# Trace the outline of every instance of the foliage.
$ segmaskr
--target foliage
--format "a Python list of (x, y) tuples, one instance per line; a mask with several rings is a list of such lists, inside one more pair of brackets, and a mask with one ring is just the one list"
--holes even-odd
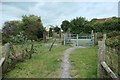
[(67, 32), (70, 27), (70, 22), (68, 20), (64, 20), (61, 25), (61, 29), (65, 32)]
[(22, 62), (28, 59), (31, 59), (32, 58), (32, 54), (35, 53), (34, 44), (34, 43), (30, 41), (31, 42), (27, 42), (23, 44), (17, 44), (19, 43), (15, 44), (11, 44), (10, 47), (10, 53), (8, 59), (6, 60), (8, 64), (6, 67), (8, 67), (6, 68), (8, 69), (4, 70), (4, 73), (8, 72), (14, 69), (16, 65), (18, 62)]
[(110, 18), (107, 20), (99, 22), (95, 21), (98, 19), (94, 18), (90, 21), (84, 20), (86, 19), (82, 17), (78, 17), (74, 19), (73, 19), (69, 22), (68, 20), (64, 20), (61, 25), (62, 30), (65, 32), (67, 32), (70, 27), (71, 34), (72, 33), (76, 33), (74, 34), (83, 33), (90, 33), (92, 29), (93, 30), (96, 32), (100, 32), (105, 33), (113, 31), (120, 31), (120, 26), (119, 28), (120, 24), (120, 18), (114, 17)]
[(19, 27), (21, 23), (20, 21), (14, 21), (16, 20), (12, 21), (6, 21), (3, 26), (2, 33), (2, 40), (3, 44), (7, 42), (9, 42), (10, 38), (10, 36), (16, 36), (20, 31), (19, 32)]
[(64, 50), (68, 48), (68, 47), (63, 46), (53, 47), (52, 51), (50, 52), (48, 51), (49, 47), (49, 46), (47, 47), (43, 45), (38, 43), (37, 41), (35, 44), (36, 51), (37, 49), (36, 54), (33, 54), (33, 57), (29, 60), (27, 60), (21, 63), (18, 63), (15, 68), (15, 69), (10, 72), (9, 71), (5, 77), (8, 78), (31, 78), (29, 77), (36, 78), (58, 78), (60, 74), (59, 68), (61, 64), (61, 57), (63, 54)]
[(57, 26), (55, 27), (54, 28), (54, 32), (56, 32), (58, 34), (60, 32), (60, 28)]
[(53, 35), (53, 28), (49, 28), (49, 37), (52, 37)]
[(110, 47), (120, 47), (120, 32), (118, 31), (114, 31), (107, 33), (107, 36), (106, 45)]
[(27, 38), (24, 36), (22, 32), (21, 32), (15, 36), (10, 36), (10, 43), (15, 44), (22, 44), (26, 42), (27, 42)]
[(95, 22), (94, 20), (93, 25), (93, 29), (98, 32), (105, 32), (108, 33), (106, 32), (116, 31), (120, 31), (120, 26), (119, 28), (120, 23), (119, 22), (119, 18), (115, 17), (113, 17), (105, 21), (101, 22)]
[(119, 36), (120, 34), (120, 32), (118, 31), (114, 31), (107, 33), (107, 35), (108, 38)]
[[(20, 33), (21, 32), (24, 34), (22, 35), (27, 37), (27, 39), (32, 40), (36, 40), (43, 37), (43, 33), (44, 29), (41, 21), (41, 18), (37, 16), (33, 15), (25, 16), (27, 15), (23, 16), (22, 15), (22, 20), (20, 21), (12, 20), (14, 21), (6, 21), (4, 24), (2, 31), (3, 31), (2, 36), (3, 34), (3, 44), (9, 42), (11, 38), (15, 37), (19, 37), (18, 36)], [(14, 40), (13, 38), (12, 40)]]
[(71, 24), (70, 32), (73, 33), (77, 34), (82, 33), (84, 33), (86, 31), (85, 28), (87, 21), (88, 20), (84, 20), (86, 19), (82, 17), (78, 17), (76, 18), (70, 21), (72, 22), (70, 22)]
[(64, 32), (68, 32), (70, 30), (71, 33), (76, 33), (77, 34), (87, 32), (86, 29), (88, 29), (88, 25), (85, 24), (87, 24), (87, 20), (84, 19), (86, 18), (80, 17), (75, 17), (77, 18), (73, 19), (69, 22), (68, 20), (64, 20), (61, 25), (61, 27)]
[(43, 26), (41, 20), (41, 18), (37, 16), (32, 15), (28, 16), (24, 15), (26, 16), (22, 16), (23, 25), (22, 30), (23, 30), (25, 35), (26, 35), (28, 39), (34, 40), (38, 40), (36, 39), (43, 37), (42, 34), (43, 36), (43, 29), (44, 31)]
[(108, 38), (106, 41), (106, 45), (112, 47), (120, 47), (120, 36), (115, 36), (117, 37)]

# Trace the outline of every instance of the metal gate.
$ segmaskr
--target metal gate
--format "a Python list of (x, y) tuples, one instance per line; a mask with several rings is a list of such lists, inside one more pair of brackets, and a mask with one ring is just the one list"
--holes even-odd
[(94, 35), (88, 34), (82, 35), (84, 34), (64, 34), (64, 45), (78, 46), (89, 46), (87, 47), (92, 46), (94, 45)]

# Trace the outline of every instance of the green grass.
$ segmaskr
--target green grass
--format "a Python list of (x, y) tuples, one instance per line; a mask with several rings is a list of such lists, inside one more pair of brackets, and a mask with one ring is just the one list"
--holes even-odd
[(17, 64), (15, 69), (7, 73), (5, 77), (10, 78), (54, 78), (59, 77), (60, 73), (60, 68), (61, 58), (65, 49), (69, 48), (64, 46), (53, 47), (51, 52), (48, 51), (49, 47), (48, 45), (48, 47), (41, 45), (43, 44), (35, 43), (36, 50), (37, 50), (35, 54), (32, 55), (34, 56), (30, 59), (23, 62)]
[(0, 45), (0, 58), (2, 58), (2, 45)]
[(97, 47), (93, 47), (95, 48), (86, 48), (76, 49), (75, 52), (74, 50), (70, 56), (71, 66), (72, 64), (71, 72), (71, 76), (77, 78), (96, 78), (97, 76)]

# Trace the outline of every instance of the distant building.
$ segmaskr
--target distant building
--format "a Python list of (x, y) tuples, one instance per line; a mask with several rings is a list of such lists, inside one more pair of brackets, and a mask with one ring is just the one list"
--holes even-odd
[(110, 20), (112, 18), (103, 18), (101, 19), (96, 19), (96, 22), (105, 22), (106, 20)]

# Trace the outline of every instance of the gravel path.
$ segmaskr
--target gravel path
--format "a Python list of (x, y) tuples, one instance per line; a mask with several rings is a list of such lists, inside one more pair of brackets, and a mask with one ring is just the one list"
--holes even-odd
[(69, 60), (69, 56), (71, 52), (77, 48), (86, 48), (84, 47), (78, 46), (80, 47), (74, 47), (67, 49), (64, 53), (64, 55), (62, 59), (61, 70), (61, 78), (72, 78), (70, 75), (70, 65), (71, 67)]

